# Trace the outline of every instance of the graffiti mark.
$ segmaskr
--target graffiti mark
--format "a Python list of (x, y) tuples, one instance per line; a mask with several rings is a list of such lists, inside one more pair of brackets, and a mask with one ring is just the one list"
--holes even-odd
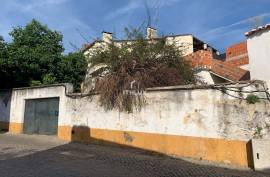
[(124, 138), (125, 142), (131, 143), (131, 141), (132, 143), (134, 139), (129, 133), (125, 132), (122, 134), (124, 134)]

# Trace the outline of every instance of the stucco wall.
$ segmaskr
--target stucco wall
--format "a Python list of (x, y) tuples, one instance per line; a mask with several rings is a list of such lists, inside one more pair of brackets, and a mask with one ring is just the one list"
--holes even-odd
[[(253, 138), (256, 133), (258, 127), (263, 128), (262, 135), (265, 138), (270, 138), (267, 128), (270, 123), (270, 104), (266, 101), (254, 104), (249, 104), (245, 101), (234, 98), (217, 90), (211, 89), (186, 89), (150, 90), (145, 93), (147, 104), (143, 107), (141, 111), (136, 111), (132, 113), (119, 112), (118, 110), (106, 111), (98, 104), (98, 95), (82, 97), (70, 94), (72, 90), (67, 85), (68, 92), (64, 86), (22, 89), (15, 89), (12, 94), (12, 103), (10, 112), (10, 122), (23, 123), (24, 113), (24, 105), (26, 99), (32, 99), (54, 97), (60, 97), (59, 116), (59, 126), (84, 126), (94, 128), (126, 131), (130, 131), (176, 135), (215, 138), (220, 138), (242, 140), (247, 140)], [(237, 93), (227, 93), (234, 94), (240, 95)]]
[[(60, 97), (59, 114), (59, 126), (83, 126), (100, 129), (104, 129), (164, 134), (214, 138), (220, 138), (240, 140), (248, 140), (255, 137), (259, 127), (262, 128), (259, 136), (270, 139), (269, 127), (270, 123), (270, 105), (268, 101), (261, 101), (260, 103), (250, 104), (243, 100), (236, 99), (218, 90), (210, 89), (186, 89), (150, 90), (145, 93), (146, 104), (141, 111), (135, 111), (132, 113), (119, 112), (118, 110), (106, 111), (98, 104), (98, 95), (82, 97), (69, 94), (73, 90), (68, 86), (53, 86), (51, 87), (40, 88), (18, 89), (14, 90), (12, 94), (10, 116), (10, 122), (19, 123), (23, 123), (24, 115), (24, 107), (26, 99), (32, 99), (54, 97)], [(226, 92), (236, 96), (240, 96), (240, 93)], [(247, 97), (242, 94), (241, 97)]]
[(169, 44), (175, 44), (175, 46), (179, 48), (179, 49), (182, 53), (183, 56), (189, 55), (189, 54), (193, 53), (193, 36), (191, 35), (181, 35), (183, 36), (179, 35), (181, 36), (172, 36), (166, 37), (166, 43)]
[[(245, 98), (247, 94), (242, 94), (230, 92), (223, 93), (215, 89), (211, 89), (211, 86), (187, 86), (160, 88), (148, 89), (145, 94), (147, 104), (141, 110), (130, 113), (119, 112), (118, 110), (106, 111), (99, 106), (98, 95), (91, 96), (79, 94), (72, 94), (72, 87), (69, 85), (54, 85), (56, 86), (18, 89), (14, 89), (12, 93), (10, 116), (10, 124), (9, 128), (12, 133), (22, 133), (23, 122), (24, 118), (24, 108), (26, 99), (33, 99), (53, 97), (59, 97), (60, 102), (59, 109), (58, 134), (61, 139), (87, 141), (94, 139), (113, 143), (126, 145), (168, 154), (190, 157), (239, 165), (248, 166), (249, 162), (247, 143), (251, 138), (270, 139), (270, 103), (266, 101), (254, 104), (247, 104), (246, 101), (237, 99), (227, 95), (241, 96)], [(248, 86), (243, 91), (259, 89), (259, 87)], [(246, 86), (250, 83), (242, 83)], [(233, 86), (238, 86), (242, 84), (236, 84)]]
[[(199, 90), (152, 91), (145, 94), (147, 101), (147, 105), (140, 111), (128, 114), (116, 110), (112, 111), (106, 111), (98, 104), (98, 96), (93, 96), (91, 99), (87, 97), (79, 99), (67, 99), (66, 108), (66, 120), (71, 122), (73, 126), (84, 126), (93, 128), (141, 132), (189, 136), (215, 138), (223, 138), (227, 139), (246, 140), (253, 138), (256, 133), (258, 127), (267, 128), (266, 122), (270, 124), (270, 103), (264, 102), (253, 104), (249, 104), (244, 101), (238, 100), (231, 97), (216, 90), (207, 89)], [(263, 138), (270, 138), (269, 130), (263, 130)]]
[(261, 139), (256, 139), (252, 140), (253, 158), (254, 162), (254, 166), (255, 170), (259, 170), (267, 172), (270, 174), (270, 142), (269, 140)]
[(198, 78), (199, 77), (200, 78), (200, 82), (204, 84), (214, 84), (214, 82), (211, 76), (211, 73), (209, 71), (205, 70), (200, 70), (202, 71), (198, 71), (196, 74)]
[(250, 36), (248, 38), (247, 42), (249, 59), (250, 65), (251, 79), (257, 79), (264, 80), (268, 83), (268, 87), (270, 87), (270, 73), (269, 69), (270, 53), (270, 30), (264, 30), (261, 32), (257, 32), (257, 33)]
[(63, 84), (62, 86), (58, 85), (59, 86), (54, 86), (38, 88), (32, 88), (14, 89), (12, 93), (11, 102), (10, 118), (10, 122), (19, 123), (23, 123), (24, 119), (25, 100), (29, 99), (48, 98), (59, 97), (60, 101), (59, 102), (59, 122), (57, 122), (61, 125), (66, 123), (70, 123), (68, 119), (62, 120), (62, 118), (69, 117), (70, 117), (66, 112), (66, 105), (67, 101), (66, 92), (68, 93), (73, 91), (72, 85), (68, 84)]

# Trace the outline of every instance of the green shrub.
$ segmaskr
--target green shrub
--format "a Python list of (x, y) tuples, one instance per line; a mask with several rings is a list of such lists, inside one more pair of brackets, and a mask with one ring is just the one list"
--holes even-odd
[(246, 100), (248, 104), (254, 104), (260, 102), (260, 100), (258, 96), (253, 94), (251, 94), (247, 96)]
[(46, 74), (42, 77), (42, 81), (44, 85), (45, 83), (47, 85), (56, 83), (56, 77), (55, 77), (51, 74)]
[(263, 128), (261, 127), (256, 127), (256, 132), (255, 130), (254, 136), (258, 138), (262, 138), (263, 137), (262, 132)]
[(29, 84), (31, 86), (38, 86), (43, 84), (39, 81), (37, 80), (31, 80)]

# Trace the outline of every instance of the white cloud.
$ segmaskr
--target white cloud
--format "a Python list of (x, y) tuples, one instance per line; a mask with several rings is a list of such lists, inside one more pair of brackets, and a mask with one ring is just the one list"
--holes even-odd
[(228, 33), (228, 31), (229, 31), (233, 28), (237, 28), (239, 26), (247, 24), (250, 24), (257, 19), (268, 17), (270, 16), (270, 13), (264, 13), (253, 17), (247, 18), (237, 22), (227, 25), (218, 27), (219, 28), (215, 28), (203, 34), (202, 36), (210, 36), (214, 35), (215, 36), (219, 36), (223, 34), (221, 33)]
[(105, 20), (110, 20), (122, 15), (128, 14), (139, 8), (145, 8), (145, 3), (147, 3), (148, 4), (150, 8), (161, 8), (167, 6), (173, 5), (173, 4), (181, 1), (183, 0), (129, 0), (129, 2), (124, 6), (120, 8), (119, 8), (115, 11), (108, 14), (105, 18)]
[(31, 0), (33, 1), (29, 1), (31, 2), (25, 5), (24, 4), (20, 4), (22, 5), (21, 8), (22, 11), (27, 11), (32, 10), (36, 8), (50, 5), (59, 5), (64, 3), (68, 1), (69, 0)]
[(160, 3), (160, 7), (169, 6), (179, 2), (183, 0), (153, 0), (155, 4), (156, 3)]
[(135, 0), (130, 0), (128, 4), (120, 8), (119, 8), (115, 11), (108, 14), (105, 19), (108, 20), (114, 19), (115, 18), (121, 15), (127, 14), (136, 9), (140, 7), (141, 5), (141, 1)]

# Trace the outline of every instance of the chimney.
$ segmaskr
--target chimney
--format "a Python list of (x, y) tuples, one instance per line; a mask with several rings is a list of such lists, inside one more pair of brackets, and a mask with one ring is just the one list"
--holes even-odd
[(108, 32), (104, 31), (102, 33), (102, 40), (107, 43), (110, 43), (112, 41), (113, 37), (112, 33), (113, 35), (113, 33)]
[(157, 30), (151, 27), (147, 27), (147, 39), (151, 39), (156, 38), (158, 37), (157, 32)]

